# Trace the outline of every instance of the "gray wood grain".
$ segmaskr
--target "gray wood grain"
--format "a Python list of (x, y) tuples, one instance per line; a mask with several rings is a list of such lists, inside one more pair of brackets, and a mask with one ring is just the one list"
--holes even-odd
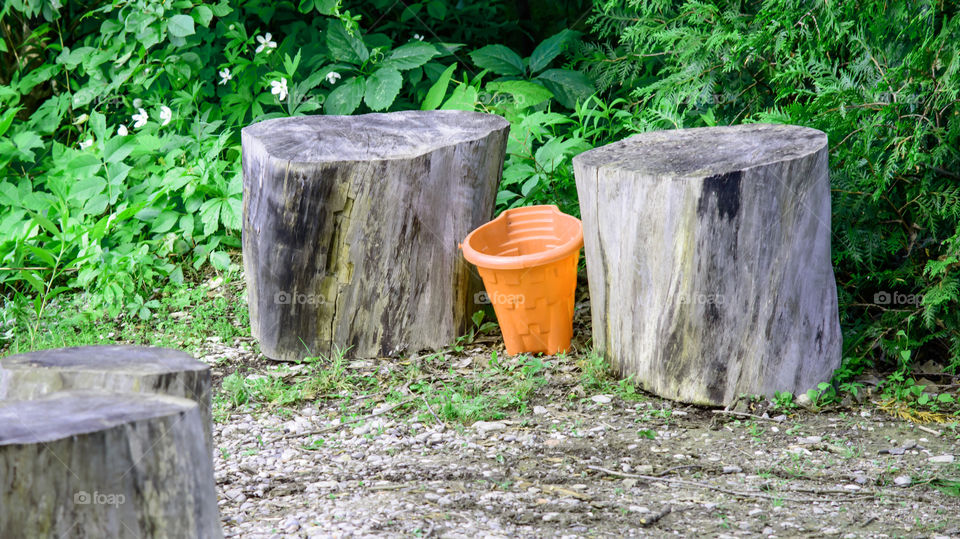
[(643, 134), (579, 155), (573, 159), (582, 215), (592, 311), (594, 344), (621, 376), (633, 375), (644, 388), (664, 397), (700, 404), (725, 405), (742, 393), (770, 395), (779, 390), (801, 393), (828, 379), (840, 363), (841, 343), (835, 280), (830, 258), (831, 226), (827, 139), (822, 132), (800, 126), (756, 125), (664, 131)]
[(294, 360), (344, 350), (351, 357), (379, 357), (446, 346), (467, 330), (471, 315), (481, 307), (473, 303), (474, 293), (483, 289), (479, 279), (459, 253), (456, 246), (469, 232), (491, 218), (504, 158), (509, 124), (499, 116), (459, 111), (415, 111), (342, 117), (320, 116), (275, 119), (248, 126), (242, 132), (244, 182), (243, 249), (252, 330), (266, 356), (280, 360)]
[(127, 346), (88, 346), (45, 350), (0, 358), (0, 400), (31, 400), (59, 391), (79, 389), (98, 390), (113, 392), (154, 393), (190, 399), (198, 403), (203, 418), (204, 438), (213, 454), (211, 396), (211, 375), (209, 366), (180, 351), (170, 349)]
[(0, 537), (222, 537), (212, 464), (203, 435), (204, 417), (196, 401), (164, 395), (73, 390), (57, 392), (35, 400), (0, 402)]

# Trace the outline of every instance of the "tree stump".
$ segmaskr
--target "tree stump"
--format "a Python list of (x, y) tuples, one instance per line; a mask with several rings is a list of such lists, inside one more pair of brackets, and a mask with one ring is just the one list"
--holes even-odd
[(205, 419), (199, 405), (194, 400), (151, 394), (63, 391), (37, 400), (0, 403), (0, 537), (221, 537), (212, 461), (203, 437)]
[(826, 380), (840, 363), (841, 345), (836, 286), (831, 261), (830, 195), (827, 136), (818, 130), (786, 125), (748, 125), (645, 133), (584, 153), (573, 159), (582, 215), (595, 345), (621, 376), (634, 375), (642, 388), (667, 398), (699, 404), (726, 405), (742, 393), (772, 395), (776, 390), (801, 393)]
[(125, 346), (90, 346), (49, 350), (11, 356), (0, 359), (0, 400), (33, 400), (54, 392), (72, 389), (138, 393), (149, 392), (190, 399), (198, 403), (203, 419), (203, 432), (211, 457), (213, 453), (211, 398), (211, 375), (209, 366), (180, 351), (168, 349)]
[(319, 116), (272, 119), (242, 129), (244, 188), (242, 242), (252, 331), (265, 355), (276, 360), (291, 360), (348, 350), (351, 357), (379, 357), (446, 346), (468, 330), (471, 315), (478, 309), (473, 295), (483, 289), (479, 279), (460, 256), (456, 246), (470, 231), (491, 219), (505, 152), (509, 123), (499, 116), (463, 111), (417, 111), (353, 116)]

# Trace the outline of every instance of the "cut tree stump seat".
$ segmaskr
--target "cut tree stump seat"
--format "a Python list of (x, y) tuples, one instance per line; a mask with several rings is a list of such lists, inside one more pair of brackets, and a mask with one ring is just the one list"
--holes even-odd
[(595, 346), (621, 376), (633, 375), (642, 388), (664, 397), (697, 404), (726, 405), (743, 393), (772, 396), (777, 390), (799, 394), (828, 379), (840, 363), (841, 343), (835, 279), (831, 263), (830, 191), (826, 134), (796, 125), (751, 125), (649, 132), (581, 154), (573, 160), (582, 216)]
[(222, 537), (213, 472), (210, 401), (211, 380), (209, 367), (184, 353), (166, 349), (119, 346), (97, 346), (43, 351), (0, 358), (0, 537)]
[(359, 358), (381, 357), (447, 346), (468, 330), (472, 315), (482, 307), (474, 303), (474, 294), (482, 290), (481, 281), (456, 249), (467, 233), (491, 219), (505, 154), (509, 123), (499, 116), (463, 111), (409, 111), (351, 116), (315, 116), (272, 119), (242, 129), (242, 152), (244, 180), (242, 238), (252, 332), (267, 357), (278, 360), (295, 360), (342, 351)]

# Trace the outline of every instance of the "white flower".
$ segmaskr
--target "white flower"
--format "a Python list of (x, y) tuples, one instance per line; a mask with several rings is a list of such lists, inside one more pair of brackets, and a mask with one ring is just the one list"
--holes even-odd
[(138, 108), (142, 107), (142, 99), (139, 98), (135, 98), (133, 101), (133, 106), (134, 108)]
[(165, 126), (171, 121), (172, 117), (172, 112), (170, 108), (164, 105), (165, 106), (161, 106), (160, 118), (161, 122), (161, 126)]
[(232, 75), (227, 67), (225, 68), (218, 73), (221, 79), (219, 84), (223, 85), (232, 79)]
[(424, 40), (424, 36), (421, 35), (417, 33), (415, 33), (414, 35), (413, 33), (413, 38), (417, 40), (422, 41)]
[(144, 126), (148, 122), (149, 117), (146, 111), (142, 108), (138, 108), (138, 114), (133, 115), (132, 118), (134, 121), (133, 129), (138, 129)]
[(84, 150), (94, 144), (92, 143), (94, 142), (92, 138), (88, 138), (87, 140), (79, 142), (79, 149)]
[(271, 33), (267, 32), (264, 36), (257, 36), (256, 39), (260, 44), (256, 49), (256, 53), (261, 53), (264, 49), (268, 49), (276, 48), (277, 46), (276, 42), (272, 41), (272, 37)]
[(287, 85), (287, 81), (285, 78), (281, 78), (280, 81), (271, 81), (271, 93), (278, 96), (278, 97), (282, 102), (286, 97), (288, 92)]
[(334, 71), (327, 74), (325, 78), (330, 84), (334, 84), (342, 77), (339, 73)]
[(128, 135), (128, 131), (125, 125), (121, 124), (117, 129), (117, 135), (120, 136), (126, 136)]

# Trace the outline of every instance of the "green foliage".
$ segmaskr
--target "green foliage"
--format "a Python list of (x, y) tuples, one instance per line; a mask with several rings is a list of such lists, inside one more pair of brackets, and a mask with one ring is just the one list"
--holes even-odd
[(383, 34), (362, 34), (357, 17), (330, 0), (306, 0), (299, 3), (136, 0), (122, 3), (100, 1), (93, 4), (32, 2), (5, 3), (0, 20), (5, 31), (0, 72), (0, 195), (0, 280), (6, 293), (32, 305), (37, 325), (50, 303), (61, 293), (80, 289), (92, 292), (87, 308), (113, 316), (123, 313), (147, 319), (156, 308), (156, 287), (166, 282), (179, 283), (208, 264), (220, 272), (231, 267), (229, 252), (239, 249), (242, 187), (239, 130), (247, 124), (269, 118), (321, 112), (341, 114), (415, 108), (444, 71), (443, 62), (457, 47), (437, 46), (408, 37), (398, 43)]
[[(960, 297), (957, 280), (960, 251), (960, 115), (957, 105), (960, 92), (960, 19), (954, 4), (932, 1), (874, 0), (834, 3), (812, 3), (799, 0), (768, 0), (761, 2), (634, 0), (610, 0), (597, 9), (591, 21), (600, 42), (576, 45), (578, 64), (608, 96), (625, 98), (637, 106), (637, 131), (756, 122), (792, 123), (816, 128), (828, 133), (833, 194), (833, 256), (839, 288), (848, 377), (881, 358), (884, 364), (899, 365), (902, 351), (913, 351), (912, 361), (932, 360), (960, 368)], [(907, 338), (893, 335), (902, 328)]]

